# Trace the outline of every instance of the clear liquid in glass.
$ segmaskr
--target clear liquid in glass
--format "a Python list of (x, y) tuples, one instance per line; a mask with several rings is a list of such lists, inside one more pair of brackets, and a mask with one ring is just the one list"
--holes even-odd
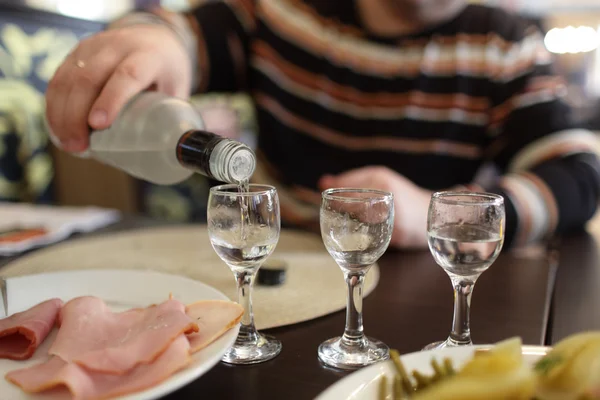
[(350, 222), (342, 215), (335, 213), (325, 211), (321, 212), (322, 230), (322, 236), (325, 246), (338, 265), (342, 268), (350, 271), (363, 269), (372, 265), (381, 257), (387, 247), (391, 235), (389, 221), (385, 220), (380, 223), (365, 223), (357, 221)]
[(364, 233), (351, 233), (337, 238), (329, 236), (324, 237), (325, 244), (331, 255), (340, 267), (350, 270), (365, 268), (375, 263), (381, 257), (381, 247), (372, 245), (374, 241), (371, 235)]
[[(249, 214), (249, 196), (240, 196), (239, 200), (240, 204), (241, 220), (240, 234), (243, 241), (247, 241), (248, 233), (246, 227), (250, 225)], [(242, 194), (249, 193), (249, 180), (246, 180), (238, 182), (238, 191)]]
[(343, 272), (347, 287), (346, 324), (343, 335), (326, 340), (318, 348), (317, 353), (320, 361), (326, 366), (341, 369), (354, 369), (385, 360), (389, 357), (389, 348), (382, 341), (365, 336), (363, 329), (362, 302), (364, 277), (371, 266), (376, 263), (388, 247), (393, 227), (393, 195), (387, 192), (365, 189), (330, 189), (323, 192), (320, 214), (320, 225), (322, 238), (326, 248)]
[(430, 249), (437, 263), (449, 273), (460, 276), (477, 276), (486, 270), (496, 259), (502, 247), (503, 239), (499, 233), (490, 231), (480, 226), (469, 224), (449, 224), (428, 232), (428, 240)]
[[(278, 239), (271, 228), (267, 227), (253, 226), (247, 226), (219, 232), (218, 237), (213, 237), (212, 244), (217, 254), (233, 269), (248, 269), (255, 268), (261, 265), (264, 261), (273, 251), (277, 243)], [(246, 237), (242, 235), (241, 229), (244, 229)], [(249, 236), (253, 240), (246, 240)]]

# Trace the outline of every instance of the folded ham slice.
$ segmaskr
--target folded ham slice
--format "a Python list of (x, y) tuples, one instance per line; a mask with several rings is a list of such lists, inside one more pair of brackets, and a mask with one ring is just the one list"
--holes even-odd
[(36, 393), (52, 389), (62, 388), (70, 391), (73, 400), (90, 400), (112, 398), (146, 389), (159, 383), (186, 366), (191, 362), (189, 342), (184, 335), (179, 335), (158, 358), (149, 364), (139, 365), (127, 374), (123, 375), (115, 375), (89, 371), (74, 363), (67, 363), (59, 357), (55, 356), (48, 361), (32, 367), (11, 372), (5, 377), (28, 393)]
[(55, 324), (56, 319), (63, 302), (58, 299), (51, 299), (35, 306), (25, 311), (0, 320), (0, 358), (6, 358), (16, 360), (22, 360), (30, 358), (35, 352), (38, 347), (44, 340)]
[(185, 306), (177, 300), (169, 300), (161, 304), (145, 308), (134, 309), (120, 313), (113, 313), (101, 299), (93, 297), (80, 297), (65, 304), (61, 312), (61, 325), (57, 336), (49, 351), (50, 355), (58, 356), (66, 362), (73, 362), (89, 370), (111, 374), (125, 374), (138, 365), (150, 363), (155, 359), (177, 338), (184, 333), (198, 332), (198, 326), (193, 319), (185, 314)]
[(244, 311), (243, 307), (236, 303), (230, 301), (214, 300), (205, 300), (191, 304), (186, 307), (186, 314), (192, 318), (199, 326), (199, 331), (188, 335), (192, 352), (196, 352), (201, 350), (210, 344), (238, 323), (239, 323), (243, 315)]
[(49, 351), (51, 357), (45, 362), (28, 368), (12, 371), (5, 378), (29, 394), (50, 391), (77, 400), (99, 400), (133, 393), (154, 386), (191, 363), (191, 354), (206, 347), (239, 322), (243, 314), (243, 307), (230, 301), (211, 300), (196, 302), (187, 307), (172, 298), (161, 304), (113, 314), (101, 299), (93, 297), (82, 297), (72, 300), (63, 306), (59, 316), (60, 325), (57, 336)]

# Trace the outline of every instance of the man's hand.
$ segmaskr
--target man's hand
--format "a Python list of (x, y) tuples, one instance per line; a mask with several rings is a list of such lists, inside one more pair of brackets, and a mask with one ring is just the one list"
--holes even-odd
[(191, 62), (184, 46), (169, 28), (158, 25), (138, 25), (102, 32), (81, 41), (77, 47), (65, 60), (49, 83), (46, 95), (46, 113), (51, 130), (61, 142), (64, 150), (79, 152), (87, 149), (89, 128), (104, 129), (110, 126), (124, 105), (134, 96), (144, 90), (151, 88), (169, 95), (184, 98), (189, 96), (191, 81)]
[(323, 176), (319, 182), (320, 189), (337, 188), (345, 187), (354, 188), (377, 189), (392, 192), (394, 196), (395, 220), (391, 245), (400, 248), (423, 248), (427, 246), (426, 226), (427, 222), (427, 213), (432, 192), (419, 187), (403, 176), (386, 167), (373, 166), (352, 170), (336, 176)]

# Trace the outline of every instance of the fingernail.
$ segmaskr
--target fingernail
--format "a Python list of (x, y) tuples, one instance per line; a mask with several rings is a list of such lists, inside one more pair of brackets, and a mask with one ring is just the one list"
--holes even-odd
[(103, 127), (105, 124), (107, 120), (107, 115), (106, 111), (102, 110), (94, 110), (91, 114), (89, 120), (89, 124), (93, 127), (97, 128), (98, 127)]

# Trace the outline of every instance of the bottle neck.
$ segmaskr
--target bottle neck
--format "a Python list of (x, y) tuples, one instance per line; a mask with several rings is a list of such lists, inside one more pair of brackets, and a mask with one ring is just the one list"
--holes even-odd
[(211, 154), (218, 143), (225, 139), (213, 133), (200, 130), (190, 130), (181, 136), (177, 144), (176, 152), (179, 163), (186, 168), (202, 173), (212, 179), (218, 179), (211, 173), (210, 162)]
[(256, 165), (256, 158), (254, 152), (246, 145), (237, 141), (221, 137), (212, 133), (200, 130), (191, 130), (182, 135), (178, 142), (176, 151), (177, 159), (182, 166), (200, 173), (218, 181), (237, 184), (248, 181), (254, 172)]

